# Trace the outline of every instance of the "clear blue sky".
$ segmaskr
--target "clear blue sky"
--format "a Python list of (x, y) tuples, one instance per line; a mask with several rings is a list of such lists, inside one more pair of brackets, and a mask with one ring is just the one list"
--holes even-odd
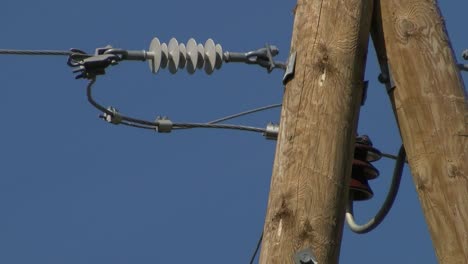
[[(263, 226), (275, 146), (275, 142), (265, 140), (261, 135), (247, 132), (200, 129), (163, 134), (108, 124), (97, 118), (99, 113), (86, 102), (84, 80), (75, 80), (64, 58), (0, 56), (0, 110), (2, 117), (0, 147), (0, 263), (17, 264), (180, 263), (248, 263)], [(245, 51), (262, 47), (267, 42), (277, 45), (281, 51), (278, 59), (285, 60), (289, 50), (295, 1), (220, 1), (210, 0), (188, 1), (22, 1), (4, 0), (0, 12), (2, 31), (0, 48), (31, 49), (60, 49), (79, 48), (90, 52), (107, 44), (127, 49), (147, 49), (152, 38), (156, 36), (167, 43), (172, 36), (184, 43), (192, 36), (201, 42), (211, 37), (229, 51)], [(152, 76), (146, 62), (125, 62), (108, 70), (106, 75), (98, 79), (95, 96), (106, 105), (112, 105), (129, 114), (152, 120), (158, 115), (168, 115), (173, 121), (201, 122), (264, 105), (281, 102), (283, 88), (281, 84), (282, 72), (268, 73), (256, 66), (228, 64), (209, 77), (201, 70), (191, 77), (183, 71), (173, 76), (166, 71)], [(401, 189), (394, 208), (380, 227), (368, 235), (355, 235), (345, 227), (340, 263), (436, 263), (434, 252), (409, 171), (406, 167)], [(385, 152), (396, 153), (401, 142), (385, 90), (376, 80), (378, 73), (374, 53), (370, 49), (367, 77), (370, 82), (368, 100), (361, 112), (359, 132), (370, 135), (376, 146)], [(441, 6), (457, 58), (461, 60), (461, 51), (468, 46), (468, 33), (464, 24), (468, 3), (464, 1), (444, 1)], [(363, 221), (377, 210), (387, 191), (394, 162), (383, 161), (376, 163), (383, 175), (370, 183), (376, 195), (372, 201), (360, 203), (356, 209), (358, 219)], [(270, 121), (279, 122), (279, 109), (235, 120), (239, 123), (263, 127)]]

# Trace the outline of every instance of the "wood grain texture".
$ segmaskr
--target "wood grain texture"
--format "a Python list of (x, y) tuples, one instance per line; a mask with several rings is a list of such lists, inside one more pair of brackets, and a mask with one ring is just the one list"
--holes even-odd
[(467, 100), (463, 84), (446, 31), (443, 19), (435, 1), (419, 0), (399, 0), (389, 1), (383, 0), (377, 5), (376, 13), (380, 13), (381, 20), (373, 24), (380, 24), (380, 28), (373, 30), (373, 39), (382, 65), (388, 57), (396, 87), (390, 95), (408, 157), (412, 174), (433, 242), (439, 263), (468, 263), (468, 144), (466, 115), (468, 111)]
[(310, 247), (320, 263), (338, 263), (344, 216), (344, 209), (348, 194), (348, 188), (355, 134), (362, 91), (364, 71), (373, 1), (369, 0), (299, 0), (296, 7), (291, 51), (297, 53), (295, 76), (286, 86), (281, 117), (280, 129), (275, 158), (267, 213), (264, 229), (264, 237), (259, 264), (286, 264), (293, 263), (293, 256), (298, 251)]

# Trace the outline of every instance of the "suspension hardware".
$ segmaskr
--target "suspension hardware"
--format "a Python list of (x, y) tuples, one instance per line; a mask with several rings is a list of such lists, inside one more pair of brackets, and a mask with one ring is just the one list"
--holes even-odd
[(104, 52), (112, 48), (110, 45), (105, 47), (96, 49), (95, 56), (86, 55), (83, 51), (75, 49), (70, 50), (73, 52), (69, 57), (67, 63), (70, 66), (76, 68), (72, 71), (75, 73), (80, 73), (74, 78), (79, 79), (89, 79), (93, 78), (98, 75), (105, 75), (105, 69), (109, 66), (119, 64), (117, 63), (123, 59), (116, 54), (107, 54)]
[[(272, 45), (266, 44), (264, 48), (246, 52), (223, 52), (222, 46), (209, 39), (204, 44), (199, 44), (192, 37), (186, 44), (180, 43), (173, 37), (168, 44), (160, 42), (159, 38), (153, 38), (148, 51), (142, 50), (127, 50), (115, 48), (108, 46), (96, 49), (95, 55), (89, 55), (82, 51), (77, 49), (72, 49), (68, 61), (69, 66), (79, 68), (74, 71), (82, 73), (76, 78), (85, 78), (89, 79), (97, 75), (105, 74), (104, 69), (110, 65), (114, 65), (123, 60), (142, 61), (148, 61), (152, 73), (156, 74), (162, 68), (168, 68), (170, 73), (175, 74), (180, 69), (187, 69), (188, 74), (193, 74), (198, 69), (204, 69), (207, 74), (212, 74), (216, 69), (220, 69), (223, 63), (238, 62), (249, 64), (255, 64), (267, 69), (268, 73), (276, 69), (281, 69), (286, 70), (287, 66), (286, 63), (276, 61), (273, 59), (279, 52), (278, 48)], [(294, 56), (290, 63), (294, 65)], [(293, 71), (293, 66), (290, 66), (291, 70)]]

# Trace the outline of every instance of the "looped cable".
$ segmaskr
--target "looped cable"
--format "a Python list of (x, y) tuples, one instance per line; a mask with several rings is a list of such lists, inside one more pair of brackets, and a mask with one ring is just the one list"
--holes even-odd
[[(112, 117), (117, 113), (114, 111), (112, 111), (106, 108), (94, 100), (93, 96), (92, 95), (92, 88), (96, 81), (96, 77), (92, 77), (89, 81), (87, 87), (87, 96), (88, 102), (92, 105), (97, 109), (107, 115)], [(139, 119), (128, 117), (119, 113), (120, 117), (121, 120), (137, 124), (144, 126), (157, 127), (159, 124), (156, 122), (151, 122)]]
[(406, 154), (403, 144), (400, 148), (396, 162), (393, 174), (391, 185), (389, 191), (385, 200), (383, 204), (377, 214), (366, 223), (362, 225), (356, 224), (353, 213), (353, 199), (349, 199), (346, 209), (346, 221), (350, 229), (354, 232), (359, 234), (363, 234), (369, 232), (377, 227), (384, 219), (390, 210), (395, 200), (399, 187), (401, 179), (406, 158)]
[[(104, 114), (100, 116), (103, 117), (109, 122), (110, 119), (112, 124), (122, 124), (128, 126), (146, 129), (150, 129), (154, 130), (159, 128), (160, 122), (156, 121), (153, 122), (135, 118), (130, 117), (120, 114), (116, 109), (111, 107), (107, 108), (102, 105), (95, 100), (92, 95), (92, 88), (96, 81), (96, 76), (92, 76), (89, 80), (86, 90), (87, 90), (87, 98), (89, 103)], [(208, 123), (173, 123), (172, 125), (173, 129), (207, 128), (228, 129), (247, 131), (254, 132), (264, 133), (266, 129), (254, 127), (238, 125), (226, 124), (219, 124), (219, 122), (236, 117), (238, 115), (234, 115), (228, 117), (212, 121)], [(274, 107), (278, 107), (278, 105), (263, 107), (262, 110), (269, 109)], [(256, 111), (258, 110), (253, 110), (239, 114), (242, 115)], [(119, 122), (112, 122), (114, 120), (119, 120)]]

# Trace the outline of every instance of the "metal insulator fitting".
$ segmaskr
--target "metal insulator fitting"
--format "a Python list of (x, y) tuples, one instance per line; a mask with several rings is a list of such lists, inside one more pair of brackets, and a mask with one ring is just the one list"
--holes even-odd
[(262, 134), (264, 135), (266, 139), (271, 140), (277, 140), (279, 131), (279, 124), (269, 123), (266, 128), (264, 133)]
[(172, 131), (173, 125), (172, 121), (168, 119), (166, 118), (168, 117), (157, 117), (156, 122), (159, 125), (156, 127), (156, 131), (160, 133), (169, 133)]
[(118, 110), (113, 107), (109, 107), (106, 109), (112, 113), (112, 114), (105, 113), (102, 115), (103, 119), (109, 123), (116, 124), (114, 125), (120, 124), (122, 120), (122, 116), (119, 114)]

